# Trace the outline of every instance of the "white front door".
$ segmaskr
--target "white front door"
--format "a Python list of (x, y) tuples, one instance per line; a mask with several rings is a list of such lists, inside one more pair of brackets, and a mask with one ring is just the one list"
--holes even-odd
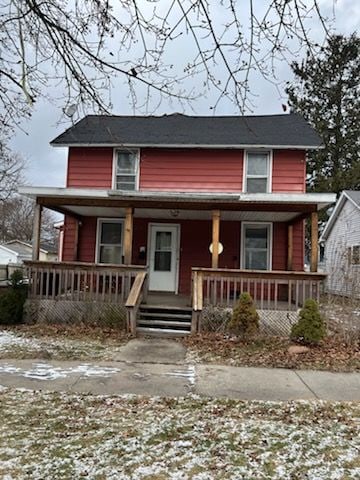
[(150, 245), (149, 248), (149, 290), (154, 291), (163, 291), (176, 292), (177, 288), (178, 255), (179, 249), (179, 225), (171, 224), (149, 224), (150, 231), (149, 236)]

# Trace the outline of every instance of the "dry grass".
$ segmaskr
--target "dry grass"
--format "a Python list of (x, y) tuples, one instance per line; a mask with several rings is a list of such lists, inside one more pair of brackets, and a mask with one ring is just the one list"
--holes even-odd
[(224, 364), (235, 366), (242, 366), (280, 368), (324, 370), (340, 372), (360, 371), (360, 343), (343, 343), (342, 338), (330, 337), (324, 340), (319, 346), (311, 347), (309, 351), (305, 353), (294, 355), (288, 354), (288, 349), (291, 344), (290, 340), (282, 337), (262, 337), (246, 342), (232, 339), (222, 334), (213, 334), (212, 333), (186, 337), (183, 341), (188, 348), (188, 355), (190, 359), (205, 363)]
[(308, 478), (322, 480), (346, 480), (359, 478), (360, 468), (358, 459), (360, 410), (358, 404), (331, 404), (323, 402), (297, 402), (281, 403), (210, 399), (191, 396), (179, 399), (132, 396), (112, 397), (23, 391), (7, 389), (0, 390), (0, 477), (8, 480), (37, 479), (69, 480), (83, 478), (94, 480), (116, 479), (129, 480), (230, 480), (247, 479), (298, 480)]

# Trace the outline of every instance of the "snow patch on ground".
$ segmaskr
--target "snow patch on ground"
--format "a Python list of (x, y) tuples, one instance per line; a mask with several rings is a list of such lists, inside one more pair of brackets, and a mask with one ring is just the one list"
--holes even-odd
[(334, 480), (359, 478), (360, 470), (357, 458), (359, 445), (359, 406), (355, 404), (329, 404), (325, 402), (245, 402), (222, 399), (212, 399), (191, 395), (180, 399), (136, 396), (97, 396), (65, 393), (35, 392), (8, 389), (0, 392), (0, 413), (2, 420), (0, 424), (0, 477), (9, 479), (72, 478), (139, 480), (162, 479), (181, 480), (286, 480), (308, 478), (314, 480)]
[(78, 374), (85, 377), (109, 377), (116, 373), (120, 372), (120, 369), (112, 367), (99, 366), (95, 365), (85, 364), (74, 367), (66, 368), (56, 367), (52, 365), (44, 363), (36, 363), (29, 369), (24, 369), (13, 365), (9, 363), (5, 363), (0, 366), (0, 373), (10, 374), (38, 380), (54, 380), (68, 377), (69, 375)]
[(37, 349), (40, 350), (41, 348), (40, 342), (36, 340), (23, 337), (12, 332), (6, 331), (0, 331), (0, 352), (6, 350), (10, 347), (25, 347), (33, 349)]
[(184, 368), (185, 369), (179, 370), (173, 370), (175, 371), (165, 373), (165, 375), (170, 376), (188, 379), (191, 386), (195, 386), (196, 376), (195, 365), (189, 365)]

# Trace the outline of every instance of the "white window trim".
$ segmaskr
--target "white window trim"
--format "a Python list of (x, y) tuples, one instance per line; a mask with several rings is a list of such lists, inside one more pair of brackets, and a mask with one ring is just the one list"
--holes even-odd
[(100, 263), (100, 244), (101, 224), (104, 223), (117, 223), (122, 224), (121, 239), (122, 250), (121, 255), (121, 260), (120, 264), (122, 264), (123, 251), (124, 237), (124, 219), (114, 218), (103, 217), (99, 217), (98, 219), (97, 217), (96, 239), (95, 252), (95, 263), (97, 263), (103, 265), (108, 265), (105, 263)]
[(265, 226), (269, 227), (269, 236), (268, 261), (268, 267), (266, 271), (272, 271), (273, 245), (273, 222), (247, 222), (242, 221), (241, 224), (240, 260), (240, 268), (245, 270), (245, 232), (247, 226), (259, 226), (263, 227)]
[[(252, 149), (250, 150), (244, 150), (243, 173), (243, 186), (242, 191), (247, 194), (247, 177), (248, 153), (268, 153), (268, 160), (267, 185), (266, 192), (258, 192), (261, 193), (272, 193), (272, 183), (273, 161), (273, 150), (268, 150)], [(265, 178), (262, 176), (258, 178)], [(255, 176), (250, 178), (256, 178)]]
[(121, 151), (119, 152), (131, 153), (135, 154), (136, 161), (135, 168), (135, 177), (136, 175), (135, 184), (135, 191), (139, 191), (140, 169), (140, 149), (135, 149), (137, 148), (132, 149), (120, 147), (117, 147), (113, 149), (112, 175), (112, 189), (116, 191), (116, 185), (117, 157), (117, 152)]

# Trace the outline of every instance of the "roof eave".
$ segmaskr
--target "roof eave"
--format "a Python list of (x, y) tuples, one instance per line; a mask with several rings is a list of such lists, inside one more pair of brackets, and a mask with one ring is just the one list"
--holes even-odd
[(131, 143), (120, 143), (122, 142), (114, 143), (82, 143), (60, 142), (50, 142), (50, 145), (54, 147), (66, 147), (70, 148), (77, 147), (91, 147), (130, 148), (188, 148), (211, 149), (275, 149), (308, 150), (315, 150), (324, 149), (324, 145), (294, 145), (264, 144), (257, 145), (253, 144), (169, 144)]

